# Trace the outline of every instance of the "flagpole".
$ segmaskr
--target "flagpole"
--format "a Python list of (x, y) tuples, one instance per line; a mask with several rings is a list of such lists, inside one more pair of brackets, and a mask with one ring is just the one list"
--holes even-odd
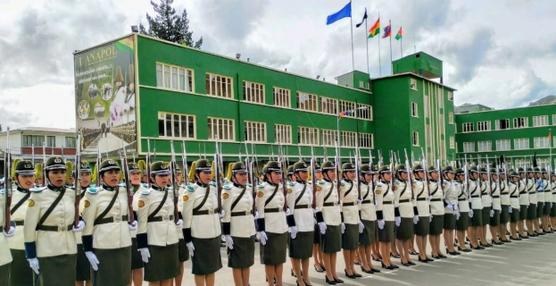
[(400, 43), (400, 47), (401, 57), (403, 57), (403, 27), (400, 27), (401, 34)]
[[(353, 30), (353, 19), (352, 15), (350, 15), (350, 23), (351, 39), (351, 43), (352, 61), (352, 70), (355, 71), (354, 51)], [(351, 2), (351, 0), (350, 0), (350, 4)], [(351, 12), (349, 13), (352, 14)]]
[(391, 20), (389, 20), (390, 32), (389, 38), (390, 46), (390, 53), (391, 67), (392, 75), (393, 73), (393, 64), (392, 47), (392, 29)]
[[(368, 33), (368, 22), (366, 17), (365, 20), (365, 33), (364, 33), (366, 45), (366, 58), (367, 68), (369, 79), (371, 74), (370, 71), (369, 56), (368, 41), (369, 41), (367, 33)], [(365, 15), (367, 15), (366, 13), (366, 9), (365, 11)]]
[[(380, 45), (380, 41), (381, 37), (379, 32), (377, 41), (378, 43), (378, 58), (379, 72), (379, 76), (381, 76), (381, 58)], [(378, 18), (379, 24), (380, 26), (380, 13), (378, 13)]]

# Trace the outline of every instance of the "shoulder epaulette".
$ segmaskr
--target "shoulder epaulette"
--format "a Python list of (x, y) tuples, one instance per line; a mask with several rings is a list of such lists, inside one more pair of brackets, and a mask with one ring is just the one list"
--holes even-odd
[(194, 184), (189, 184), (186, 186), (186, 190), (189, 192), (194, 192), (195, 190), (196, 189)]
[(151, 193), (151, 189), (143, 188), (145, 189), (140, 190), (140, 194), (145, 196), (150, 194)]
[(34, 193), (39, 193), (43, 191), (48, 187), (44, 186), (42, 187), (34, 187), (29, 190)]
[(88, 194), (95, 195), (98, 193), (98, 188), (95, 186), (89, 186), (86, 191)]
[(233, 186), (233, 184), (229, 183), (227, 183), (223, 185), (223, 189), (226, 190), (231, 190)]

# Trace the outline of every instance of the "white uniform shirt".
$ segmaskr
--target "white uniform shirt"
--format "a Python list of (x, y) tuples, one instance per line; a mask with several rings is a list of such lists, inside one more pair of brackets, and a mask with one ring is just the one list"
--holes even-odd
[(457, 181), (454, 181), (454, 188), (456, 189), (458, 205), (460, 213), (461, 212), (468, 212), (470, 211), (470, 207), (467, 190), (465, 183)]
[(529, 196), (527, 188), (527, 180), (525, 179), (520, 179), (519, 182), (518, 186), (519, 192), (519, 201), (520, 205), (528, 206), (529, 204)]
[(443, 203), (444, 196), (444, 192), (439, 183), (440, 182), (429, 180), (429, 189), (431, 201), (430, 200), (431, 210), (431, 214), (434, 215), (443, 215), (445, 214), (444, 207), (444, 201)]
[[(136, 192), (134, 199), (134, 209), (136, 209), (138, 225), (137, 234), (142, 234), (146, 233), (149, 245), (162, 247), (178, 243), (179, 238), (176, 229), (177, 228), (174, 216), (174, 191), (168, 187), (160, 188), (153, 185), (150, 189), (146, 189)], [(160, 207), (159, 211), (153, 215), (154, 211)]]
[(341, 180), (340, 193), (342, 209), (342, 212), (345, 224), (357, 224), (360, 222), (358, 200), (358, 196), (357, 181), (351, 181)]
[(537, 204), (538, 200), (537, 199), (537, 192), (535, 183), (535, 179), (526, 179), (526, 189), (529, 194), (529, 203), (532, 204)]
[(320, 180), (317, 182), (316, 199), (316, 206), (317, 210), (322, 212), (324, 222), (328, 225), (337, 226), (341, 224), (341, 217), (339, 199), (339, 195), (336, 186), (336, 182), (331, 182), (324, 180)]
[(430, 216), (430, 212), (429, 191), (426, 182), (422, 180), (414, 180), (413, 183), (413, 188), (418, 212), (420, 217), (428, 217)]
[(469, 179), (469, 184), (467, 188), (471, 202), (471, 206), (473, 210), (480, 210), (483, 208), (481, 196), (480, 182), (479, 180), (475, 180)]
[(314, 231), (313, 211), (312, 207), (313, 197), (313, 189), (311, 184), (307, 182), (299, 182), (295, 181), (290, 184), (288, 188), (286, 199), (288, 208), (291, 214), (292, 210), (293, 212), (294, 218), (297, 229), (300, 232), (309, 232)]
[(264, 182), (257, 187), (257, 197), (255, 201), (258, 215), (257, 218), (264, 218), (265, 224), (265, 231), (269, 233), (275, 233), (280, 234), (288, 231), (288, 227), (286, 219), (286, 214), (284, 211), (285, 199), (282, 184), (274, 185), (267, 182)]
[(253, 210), (254, 193), (251, 185), (241, 186), (228, 183), (223, 186), (222, 197), (222, 206), (224, 211), (224, 215), (222, 219), (222, 223), (230, 223), (230, 236), (237, 237), (247, 238), (252, 236), (256, 233), (254, 221)]
[(511, 205), (510, 198), (510, 191), (508, 186), (507, 185), (507, 181), (505, 180), (502, 181), (501, 180), (499, 184), (500, 188), (500, 195), (501, 205), (506, 206)]
[(544, 191), (545, 191), (544, 186), (544, 181), (541, 179), (536, 179), (535, 185), (536, 183), (537, 196), (537, 200), (539, 203), (543, 203), (545, 202), (545, 198)]
[(395, 183), (395, 206), (399, 208), (400, 217), (405, 218), (413, 218), (414, 214), (413, 206), (413, 197), (411, 189), (409, 184), (405, 181), (396, 180)]
[[(0, 233), (0, 266), (3, 266), (12, 262), (12, 258), (8, 242), (3, 233)], [(5, 222), (5, 209), (4, 211), (5, 205), (5, 189), (0, 189), (0, 225), (3, 229)]]
[(519, 188), (518, 184), (514, 184), (513, 182), (509, 182), (509, 183), (507, 187), (509, 191), (510, 201), (511, 208), (515, 209), (519, 209), (520, 208), (519, 193)]
[(371, 189), (371, 185), (370, 184), (366, 184), (362, 182), (361, 185), (361, 198), (362, 200), (360, 208), (361, 210), (361, 220), (372, 221), (376, 221), (376, 210), (374, 197), (374, 193)]
[[(187, 185), (186, 190), (181, 197), (180, 201), (182, 205), (183, 227), (185, 229), (191, 228), (191, 237), (202, 239), (215, 238), (221, 236), (221, 228), (219, 216), (217, 211), (218, 205), (218, 192), (214, 184), (212, 183), (206, 186), (202, 186), (196, 183), (194, 183)], [(194, 214), (194, 210), (200, 206), (204, 199), (207, 194), (207, 198), (203, 205), (198, 210), (196, 210), (207, 214)]]
[(17, 203), (19, 206), (15, 212), (11, 214), (11, 221), (16, 223), (16, 231), (14, 236), (7, 238), (9, 245), (10, 249), (24, 250), (24, 246), (23, 225), (27, 208), (27, 201), (30, 197), (30, 191), (18, 188), (17, 190), (13, 190), (12, 195), (11, 209), (12, 211)]
[(481, 181), (480, 190), (481, 190), (481, 194), (482, 206), (485, 207), (492, 207), (492, 199), (491, 194), (492, 190), (492, 186), (489, 186), (489, 181), (487, 180), (485, 181)]
[[(443, 186), (444, 194), (444, 199), (446, 203), (459, 206), (458, 201), (458, 196), (460, 192), (456, 187), (455, 185), (455, 181), (444, 180), (444, 188)], [(446, 207), (445, 209), (445, 213), (455, 213)]]
[(376, 184), (375, 190), (375, 194), (377, 205), (377, 212), (382, 210), (383, 216), (383, 221), (395, 221), (395, 210), (394, 206), (395, 200), (395, 195), (389, 183), (383, 182), (381, 181)]
[(492, 180), (494, 181), (491, 182), (491, 190), (492, 206), (494, 210), (501, 210), (501, 207), (500, 190), (498, 186), (497, 181)]

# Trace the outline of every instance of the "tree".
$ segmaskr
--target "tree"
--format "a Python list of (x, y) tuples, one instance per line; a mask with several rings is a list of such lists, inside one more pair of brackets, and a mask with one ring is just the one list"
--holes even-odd
[(186, 9), (182, 10), (181, 17), (172, 6), (173, 0), (159, 0), (158, 4), (153, 1), (150, 2), (155, 12), (154, 18), (147, 13), (146, 15), (148, 24), (148, 31), (141, 22), (140, 27), (140, 31), (141, 33), (184, 45), (200, 49), (203, 42), (202, 36), (195, 43), (192, 36), (193, 34), (189, 27), (188, 15)]

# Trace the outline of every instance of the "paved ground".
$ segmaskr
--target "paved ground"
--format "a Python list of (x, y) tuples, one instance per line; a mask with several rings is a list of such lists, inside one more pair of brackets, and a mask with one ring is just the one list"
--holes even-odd
[[(398, 270), (369, 275), (356, 280), (350, 280), (342, 274), (338, 276), (346, 282), (342, 285), (378, 285), (382, 286), (397, 285), (424, 285), (428, 286), (441, 285), (453, 286), (464, 285), (503, 285), (507, 286), (516, 285), (532, 285), (541, 286), (556, 285), (556, 234), (550, 234), (531, 239), (515, 242), (480, 251), (476, 251), (427, 264), (421, 264), (408, 268), (403, 266)], [(264, 267), (257, 262), (251, 271), (251, 286), (265, 285)], [(217, 274), (216, 285), (221, 286), (233, 285), (231, 269), (227, 267), (223, 267)], [(324, 275), (316, 272), (311, 266), (310, 276), (313, 285), (325, 285)], [(295, 280), (289, 275), (290, 267), (289, 261), (284, 268), (285, 285), (295, 285)], [(194, 285), (193, 278), (190, 272), (190, 265), (187, 261), (186, 268), (186, 276), (182, 285)], [(338, 257), (338, 270), (343, 271), (343, 258), (340, 253)], [(224, 266), (227, 263), (224, 249), (222, 253)], [(394, 264), (399, 264), (399, 260), (394, 259)], [(375, 266), (380, 267), (379, 263), (375, 262)], [(255, 261), (258, 262), (258, 254)]]

